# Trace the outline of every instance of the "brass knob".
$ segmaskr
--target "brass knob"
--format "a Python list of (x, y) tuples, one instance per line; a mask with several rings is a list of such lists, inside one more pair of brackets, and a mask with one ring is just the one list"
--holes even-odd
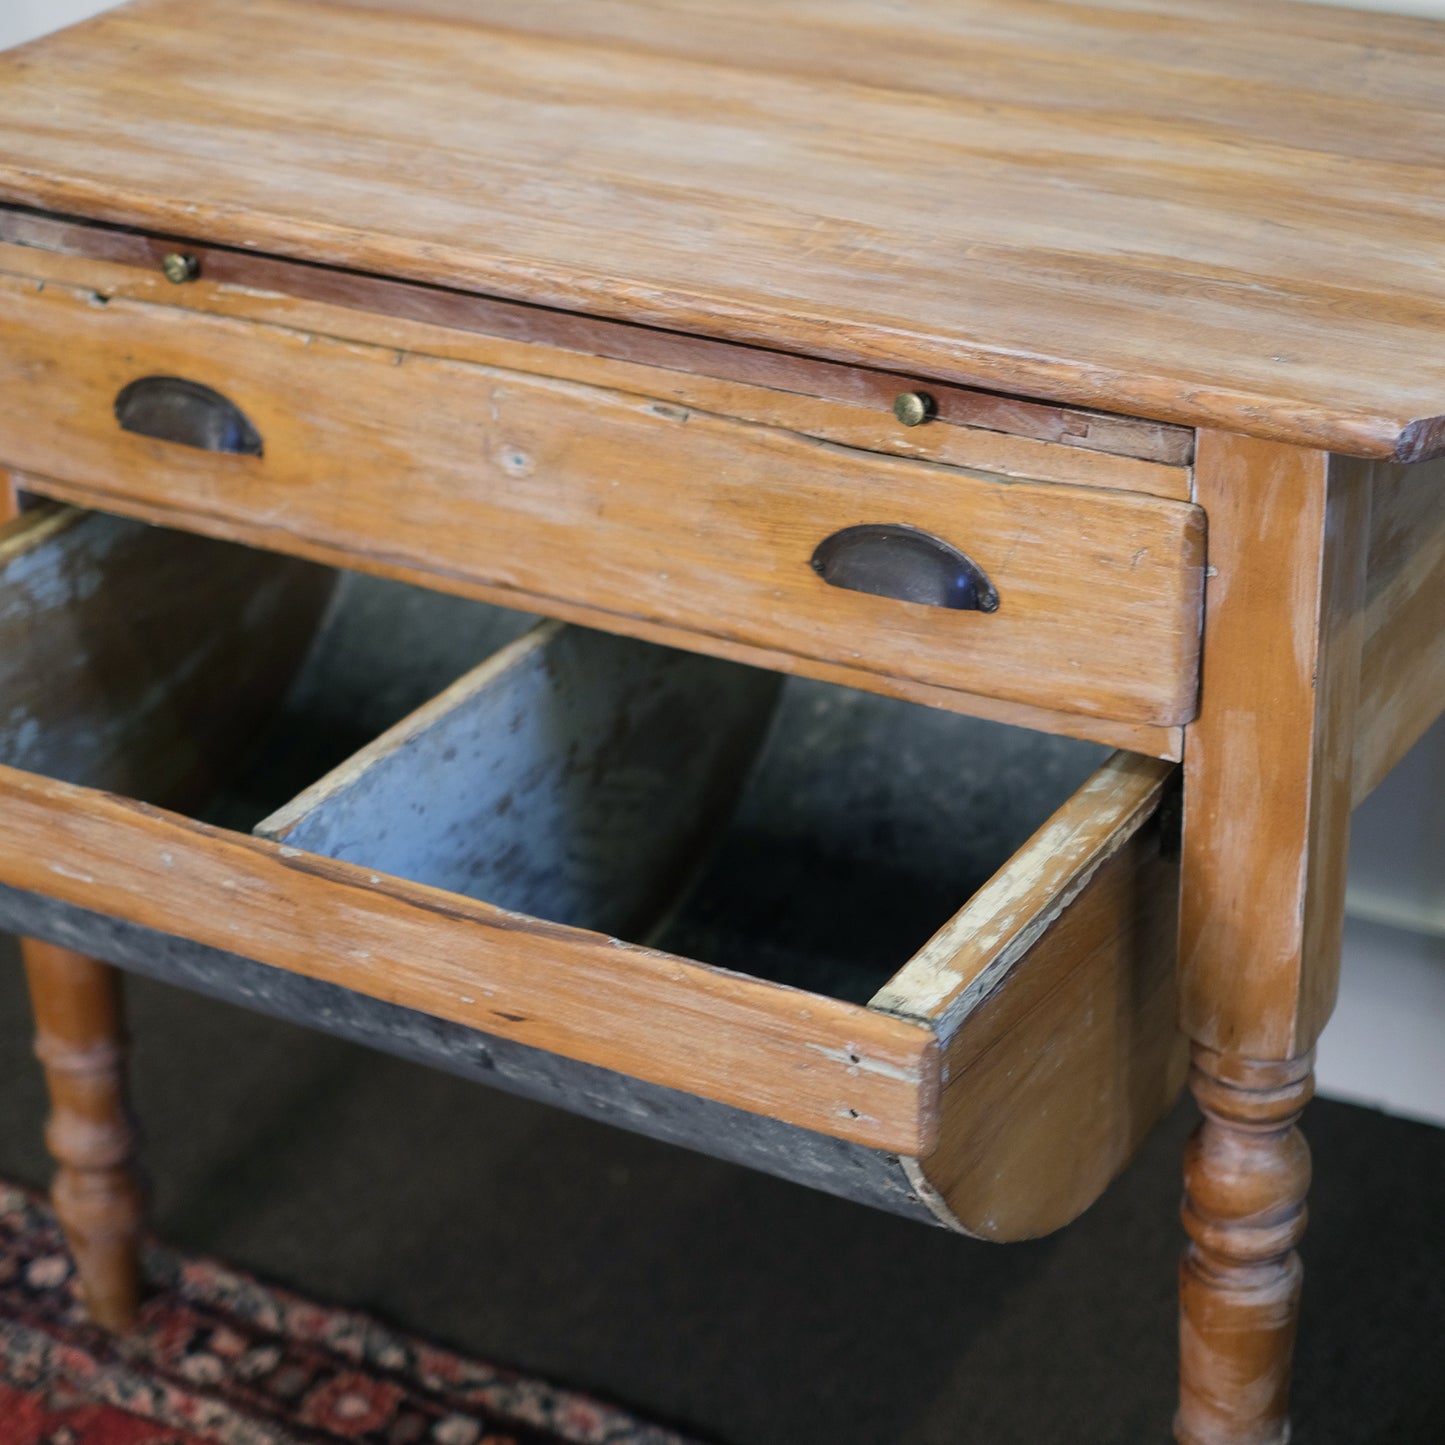
[(893, 405), (893, 412), (898, 421), (908, 427), (915, 427), (932, 419), (936, 414), (936, 401), (930, 394), (920, 391), (900, 393)]
[(178, 285), (196, 280), (200, 273), (200, 262), (195, 256), (177, 252), (166, 254), (162, 263), (163, 273), (170, 282)]

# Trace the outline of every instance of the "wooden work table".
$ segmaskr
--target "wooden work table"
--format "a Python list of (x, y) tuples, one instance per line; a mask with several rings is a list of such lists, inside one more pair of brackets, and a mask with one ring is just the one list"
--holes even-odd
[[(19, 513), (1, 538), (0, 902), (26, 946), (61, 1167), (56, 1195), (98, 1318), (121, 1327), (134, 1306), (135, 1190), (112, 966), (176, 946), (327, 984), (720, 1111), (785, 1173), (1000, 1240), (1058, 1228), (1097, 1195), (1179, 1088), (1186, 1035), (1203, 1122), (1187, 1154), (1178, 1438), (1185, 1445), (1283, 1443), (1310, 1162), (1297, 1125), (1337, 986), (1349, 815), (1445, 707), (1445, 199), (1445, 24), (1259, 0), (907, 0), (249, 0), (140, 0), (0, 57), (0, 457)], [(348, 853), (333, 838), (434, 737), (569, 666), (574, 633), (553, 623), (507, 649), (247, 835), (179, 814), (200, 675), (229, 678), (236, 702), (194, 729), (233, 747), (292, 670), (325, 604), (321, 568), (351, 568), (701, 656), (660, 665), (629, 652), (607, 675), (673, 700), (700, 782), (664, 804), (675, 852), (710, 818), (733, 752), (703, 728), (731, 661), (1119, 749), (864, 1006), (621, 943), (603, 914), (583, 926)], [(735, 736), (755, 733), (771, 694), (730, 682)], [(1182, 848), (1163, 807), (1182, 761)], [(186, 706), (154, 732), (160, 693)]]

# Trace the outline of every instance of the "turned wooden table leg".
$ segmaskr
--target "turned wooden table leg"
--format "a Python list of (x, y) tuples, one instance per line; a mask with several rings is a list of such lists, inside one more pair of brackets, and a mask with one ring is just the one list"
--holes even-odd
[(121, 1331), (133, 1321), (139, 1300), (138, 1238), (143, 1214), (142, 1189), (133, 1162), (137, 1134), (126, 1102), (119, 974), (110, 965), (36, 940), (23, 940), (22, 948), (36, 1024), (36, 1051), (45, 1072), (52, 1104), (45, 1140), (59, 1167), (51, 1194), (73, 1257), (88, 1311), (95, 1324)]
[(1196, 1047), (1191, 1084), (1204, 1116), (1186, 1152), (1183, 1218), (1191, 1242), (1181, 1263), (1180, 1301), (1181, 1394), (1175, 1434), (1182, 1445), (1281, 1445), (1290, 1438), (1287, 1418), (1291, 1364), (1303, 1270), (1295, 1249), (1305, 1230), (1310, 1154), (1296, 1123), (1312, 1092), (1312, 1056), (1280, 1064), (1228, 1059)]
[(1365, 611), (1372, 494), (1368, 468), (1309, 450), (1202, 431), (1196, 462), (1198, 500), (1208, 509), (1210, 578), (1207, 584), (1200, 710), (1186, 737), (1180, 948), (1181, 1022), (1194, 1044), (1193, 1088), (1205, 1116), (1187, 1155), (1184, 1222), (1190, 1240), (1181, 1269), (1181, 1381), (1176, 1433), (1183, 1445), (1279, 1445), (1290, 1437), (1286, 1411), (1303, 1267), (1294, 1249), (1304, 1232), (1310, 1155), (1295, 1122), (1311, 1094), (1313, 1047), (1333, 1008), (1338, 981)]

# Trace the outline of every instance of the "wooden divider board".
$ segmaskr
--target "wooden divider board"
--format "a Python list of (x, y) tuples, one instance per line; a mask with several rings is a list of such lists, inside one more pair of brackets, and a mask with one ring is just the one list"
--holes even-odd
[(769, 724), (782, 679), (760, 671), (552, 622), (544, 623), (499, 651), (255, 828), (258, 836), (541, 918), (626, 938), (647, 932), (685, 886), (732, 809)]

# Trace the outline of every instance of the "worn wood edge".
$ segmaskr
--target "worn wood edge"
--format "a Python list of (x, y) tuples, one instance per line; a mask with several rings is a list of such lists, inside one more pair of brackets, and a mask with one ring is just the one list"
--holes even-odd
[(955, 1214), (944, 1196), (925, 1173), (923, 1161), (918, 1157), (904, 1156), (899, 1161), (911, 1190), (937, 1223), (950, 1232), (982, 1240), (986, 1237), (970, 1229)]
[(0, 568), (9, 566), (13, 561), (42, 546), (61, 533), (77, 525), (86, 515), (85, 510), (50, 501), (42, 507), (18, 513), (0, 523)]
[[(470, 291), (434, 282), (416, 283), (342, 267), (100, 225), (81, 219), (0, 207), (0, 242), (19, 248), (149, 269), (157, 267), (165, 252), (184, 244), (200, 263), (201, 272), (225, 284), (325, 302), (348, 289), (347, 305), (381, 315), (414, 319), (444, 297), (449, 303), (449, 328), (497, 336), (500, 322), (536, 331), (542, 343), (559, 328), (574, 333), (573, 345), (552, 341), (559, 349), (585, 348), (588, 354), (689, 372), (823, 398), (844, 399), (857, 393), (860, 383), (882, 384), (895, 391), (938, 383), (942, 378), (898, 370), (896, 355), (881, 369), (779, 350), (769, 342), (739, 343), (624, 319), (613, 319)], [(950, 425), (950, 408), (974, 407), (970, 427), (1186, 470), (1193, 460), (1193, 429), (1093, 407), (1083, 409), (962, 383), (963, 395), (940, 397), (940, 424)], [(658, 346), (687, 348), (684, 366), (660, 362), (647, 353)], [(192, 303), (197, 291), (174, 298), (179, 307)], [(467, 315), (482, 307), (483, 317)]]
[[(999, 1240), (977, 1229), (972, 1228), (955, 1214), (947, 1198), (929, 1178), (925, 1171), (926, 1159), (904, 1156), (898, 1160), (912, 1193), (939, 1225), (951, 1233), (988, 1243), (1020, 1242), (1015, 1240)], [(1141, 1140), (1120, 1159), (1114, 1174), (1115, 1179), (1121, 1173), (1140, 1146)], [(1090, 1206), (1086, 1203), (1075, 1212), (1075, 1219)], [(1181, 1070), (1180, 1092), (1184, 1086)], [(1056, 1227), (1065, 1228), (1070, 1220)]]
[[(44, 175), (0, 162), (0, 202), (244, 250), (267, 251), (319, 265), (352, 269), (562, 311), (580, 311), (675, 332), (684, 329), (708, 339), (779, 350), (778, 307), (760, 308), (678, 288), (619, 282), (604, 272), (582, 273), (573, 267), (496, 255), (484, 257), (441, 244), (421, 248), (394, 237), (357, 235), (355, 230), (259, 210), (240, 215), (228, 208), (125, 190), (83, 178)], [(922, 374), (961, 386), (1028, 394), (1056, 404), (1098, 409), (1178, 426), (1228, 429), (1249, 436), (1366, 458), (1419, 461), (1445, 453), (1445, 416), (1397, 417), (1324, 406), (1295, 398), (1199, 384), (1181, 377), (1092, 365), (1086, 359), (1025, 353), (960, 337), (944, 337), (896, 326), (881, 337), (876, 328), (788, 307), (788, 349), (842, 365), (891, 370), (905, 354)]]
[(1089, 883), (1100, 867), (1129, 841), (1150, 818), (1175, 770), (1169, 763), (1120, 752), (1107, 760), (1085, 783), (870, 1001), (870, 1006), (895, 1016), (930, 1023), (945, 1044), (956, 1034), (971, 1010), (1030, 948)]
[[(239, 942), (257, 960), (474, 1027), (857, 1143), (898, 1153), (926, 1153), (937, 1140), (940, 1073), (938, 1042), (928, 1027), (750, 976), (528, 917), (262, 839), (227, 832), (150, 805), (0, 767), (0, 882), (229, 951)], [(677, 1036), (668, 1025), (689, 1018), (707, 1034), (707, 1049)], [(458, 970), (488, 948), (489, 977)], [(306, 948), (306, 932), (325, 926), (325, 948)], [(569, 991), (585, 1026), (557, 1002)], [(389, 947), (393, 954), (380, 969), (375, 954)], [(632, 1008), (646, 997), (646, 1025)]]
[(1178, 762), (1183, 756), (1184, 727), (1142, 723), (1048, 709), (1006, 699), (923, 684), (821, 658), (785, 652), (500, 585), (481, 584), (442, 569), (422, 569), (407, 561), (319, 544), (295, 536), (284, 528), (239, 523), (230, 517), (188, 507), (173, 507), (136, 500), (129, 495), (16, 471), (16, 484), (28, 492), (67, 503), (298, 556), (342, 569), (359, 570), (517, 610), (539, 612), (567, 621), (682, 649), (701, 652), (776, 672), (810, 677), (990, 720), (1093, 742), (1139, 754)]
[(524, 666), (538, 654), (546, 651), (564, 625), (555, 621), (543, 621), (504, 646), (297, 795), (257, 824), (252, 831), (259, 837), (284, 843), (291, 832), (310, 814), (350, 786), (369, 769), (406, 746), (412, 739), (449, 715), (472, 696), (492, 686), (513, 670)]

